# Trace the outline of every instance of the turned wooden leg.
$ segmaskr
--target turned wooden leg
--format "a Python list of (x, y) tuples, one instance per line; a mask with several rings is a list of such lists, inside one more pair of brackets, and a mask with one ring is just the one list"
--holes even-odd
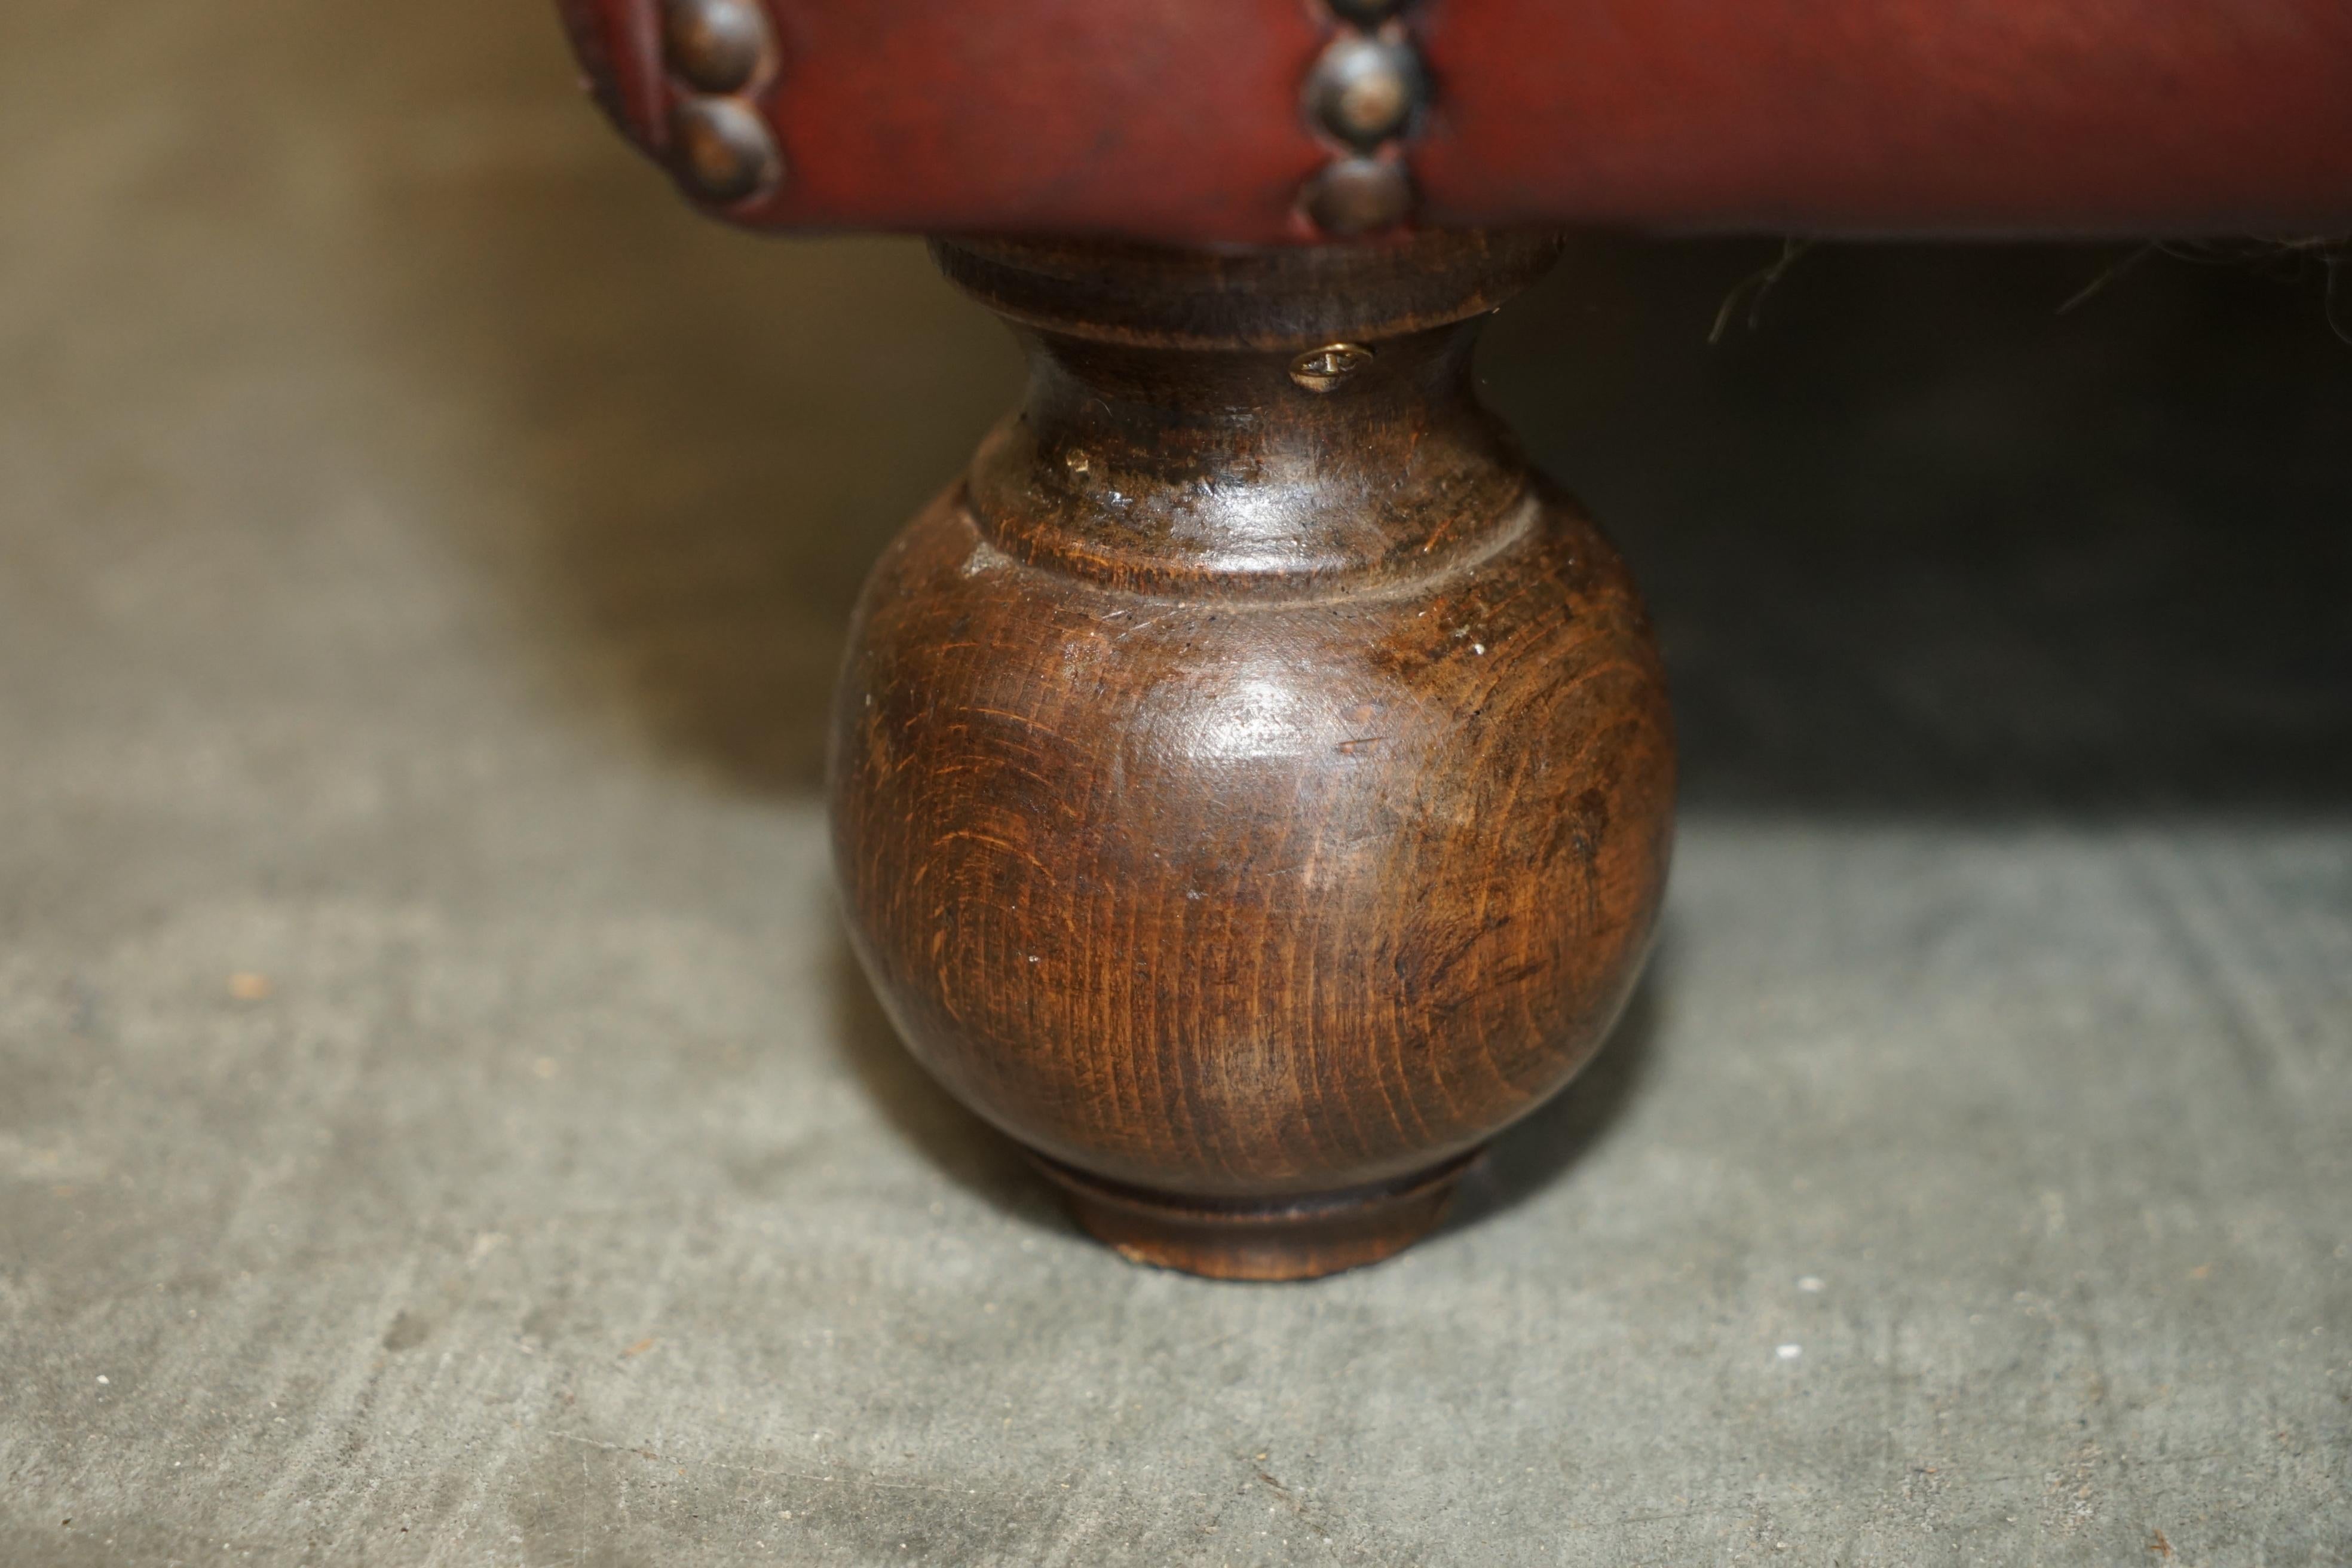
[(1463, 1169), (1494, 1133), (1559, 1089), (1595, 1051), (1635, 980), (1659, 903), (1670, 842), (1674, 762), (1664, 685), (1641, 605), (1616, 554), (1572, 501), (1529, 470), (1471, 388), (1479, 319), (1555, 259), (1548, 236), (1429, 233), (1402, 244), (1208, 254), (1072, 242), (941, 241), (934, 252), (950, 279), (1012, 322), (1030, 353), (1027, 400), (984, 443), (967, 475), (893, 542), (864, 592), (835, 701), (830, 786), (837, 867), (856, 950), (908, 1047), (953, 1093), (1030, 1150), (1091, 1232), (1132, 1258), (1228, 1279), (1305, 1279), (1388, 1257), (1439, 1222)]

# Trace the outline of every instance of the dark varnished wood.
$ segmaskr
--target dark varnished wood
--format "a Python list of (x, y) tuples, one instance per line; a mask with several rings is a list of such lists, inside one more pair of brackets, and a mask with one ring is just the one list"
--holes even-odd
[[(830, 786), (838, 870), (855, 945), (909, 1047), (957, 1096), (1034, 1152), (1091, 1231), (1136, 1258), (1226, 1278), (1306, 1278), (1384, 1258), (1436, 1224), (1464, 1165), (1495, 1132), (1559, 1089), (1596, 1049), (1633, 982), (1659, 906), (1671, 829), (1673, 753), (1663, 680), (1641, 606), (1618, 557), (1572, 501), (1529, 470), (1470, 387), (1478, 317), (1550, 263), (1557, 247), (1538, 235), (1427, 235), (1400, 246), (1213, 255), (1060, 242), (939, 244), (948, 275), (1013, 321), (1031, 357), (1027, 402), (986, 440), (968, 473), (885, 552), (863, 596), (836, 698)], [(1294, 359), (1334, 342), (1372, 351), (1323, 392), (1293, 378)]]

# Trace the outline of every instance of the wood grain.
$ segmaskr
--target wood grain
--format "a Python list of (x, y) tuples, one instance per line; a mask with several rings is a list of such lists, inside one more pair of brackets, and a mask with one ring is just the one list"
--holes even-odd
[[(1297, 1278), (1383, 1257), (1436, 1222), (1464, 1157), (1564, 1084), (1599, 1045), (1639, 970), (1668, 860), (1674, 765), (1665, 690), (1641, 605), (1615, 552), (1569, 498), (1529, 471), (1470, 388), (1470, 348), (1497, 287), (1533, 277), (1554, 248), (1535, 237), (1429, 236), (1403, 247), (1218, 256), (1068, 245), (940, 247), (950, 274), (1019, 318), (1033, 368), (1027, 402), (984, 443), (970, 472), (889, 547), (864, 593), (837, 695), (830, 774), (837, 865), (856, 946), (908, 1047), (952, 1091), (1028, 1148), (1073, 1192), (1082, 1221), (1133, 1256), (1212, 1274)], [(1335, 335), (1371, 350), (1369, 363), (1326, 393), (1292, 379), (1293, 356)], [(1093, 317), (1098, 293), (1124, 301), (1109, 322)]]

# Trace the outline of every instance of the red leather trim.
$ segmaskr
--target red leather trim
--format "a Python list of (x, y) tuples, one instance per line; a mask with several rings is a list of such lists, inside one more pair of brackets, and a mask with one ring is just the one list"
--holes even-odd
[[(1404, 13), (1429, 64), (1435, 98), (1407, 149), (1425, 224), (1591, 223), (1785, 232), (2326, 232), (2352, 227), (2352, 0), (1416, 0)], [(1304, 121), (1299, 97), (1307, 68), (1335, 25), (1316, 0), (771, 0), (783, 62), (761, 99), (790, 171), (775, 192), (728, 216), (757, 226), (1121, 235), (1190, 243), (1267, 243), (1312, 237), (1296, 209), (1300, 187), (1333, 152)], [(658, 145), (666, 100), (653, 0), (561, 0), (574, 43), (610, 111), (642, 145)]]
[(667, 142), (667, 98), (664, 70), (660, 60), (659, 21), (654, 0), (557, 0), (559, 13), (593, 97), (626, 135), (650, 152), (658, 153)]
[(1297, 186), (1324, 160), (1297, 107), (1321, 35), (1306, 0), (1024, 0), (1009, 8), (978, 0), (788, 0), (779, 10), (785, 62), (769, 110), (793, 174), (747, 221), (930, 231), (1110, 232), (1195, 239), (1260, 239), (1286, 231)]
[(1432, 222), (1567, 218), (1654, 226), (1811, 231), (2223, 231), (2336, 228), (2352, 222), (2352, 0), (1430, 0), (1426, 52), (1445, 90), (1443, 110), (1415, 155)]

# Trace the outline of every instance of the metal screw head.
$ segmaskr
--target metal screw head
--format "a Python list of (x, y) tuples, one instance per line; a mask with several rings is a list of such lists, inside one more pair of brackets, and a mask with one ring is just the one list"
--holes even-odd
[(695, 194), (713, 203), (739, 202), (773, 185), (783, 175), (782, 160), (762, 119), (740, 100), (722, 98), (687, 98), (677, 102), (671, 112), (670, 126), (677, 177)]
[(662, 17), (665, 56), (671, 70), (700, 90), (712, 93), (731, 93), (748, 86), (761, 68), (769, 49), (770, 33), (767, 17), (758, 0), (663, 0)]
[(1425, 77), (1416, 52), (1402, 40), (1347, 34), (1334, 40), (1320, 56), (1308, 80), (1308, 100), (1316, 120), (1333, 136), (1365, 150), (1405, 129), (1425, 96)]
[(1347, 237), (1385, 230), (1403, 221), (1411, 210), (1412, 195), (1410, 178), (1400, 162), (1367, 157), (1348, 157), (1332, 162), (1307, 184), (1303, 200), (1307, 214), (1322, 231), (1336, 237)]
[(1292, 380), (1305, 389), (1318, 393), (1329, 392), (1349, 377), (1370, 363), (1374, 356), (1372, 349), (1358, 344), (1338, 342), (1302, 353), (1292, 361), (1288, 370)]

